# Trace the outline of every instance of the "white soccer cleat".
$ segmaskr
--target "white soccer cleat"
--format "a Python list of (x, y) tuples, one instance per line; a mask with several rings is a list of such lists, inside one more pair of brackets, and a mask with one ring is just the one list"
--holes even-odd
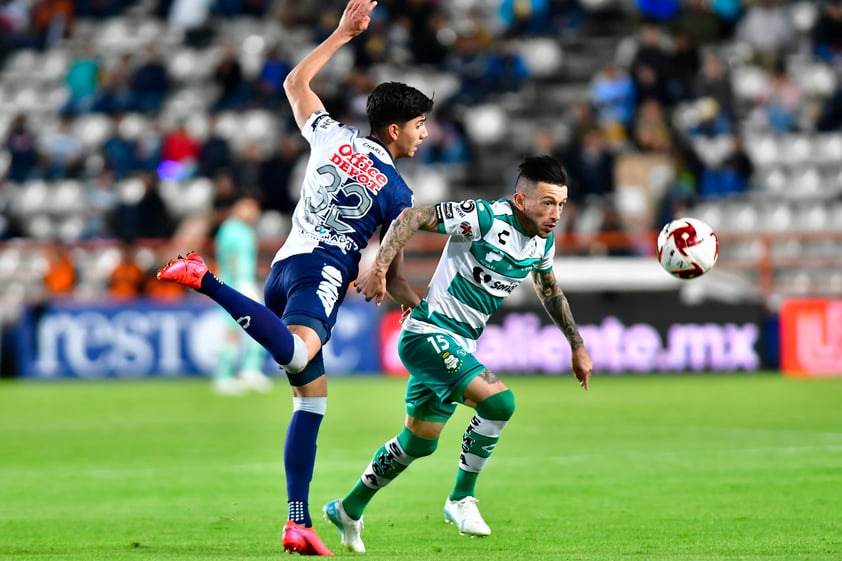
[(365, 553), (366, 549), (360, 535), (364, 526), (362, 517), (358, 520), (353, 519), (345, 513), (341, 499), (337, 499), (325, 505), (323, 509), (324, 517), (339, 529), (341, 536), (341, 544), (348, 550), (358, 553)]
[(272, 380), (262, 372), (248, 370), (240, 373), (239, 378), (246, 388), (262, 393), (269, 393), (272, 389)]
[(483, 537), (491, 534), (491, 530), (482, 517), (477, 507), (478, 500), (470, 496), (457, 501), (447, 499), (444, 508), (445, 521), (452, 524), (456, 525), (461, 534)]
[(235, 378), (217, 378), (212, 383), (212, 389), (217, 395), (224, 396), (241, 396), (246, 390), (240, 379)]

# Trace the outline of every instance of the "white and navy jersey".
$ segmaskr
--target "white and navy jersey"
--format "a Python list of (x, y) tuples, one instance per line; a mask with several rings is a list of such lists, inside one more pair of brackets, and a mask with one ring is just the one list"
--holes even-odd
[(555, 250), (553, 235), (547, 238), (528, 235), (520, 225), (514, 211), (513, 203), (505, 199), (495, 201), (473, 200), (440, 203), (436, 207), (439, 231), (450, 236), (430, 283), (426, 295), (404, 324), (404, 329), (416, 333), (434, 333), (446, 330), (469, 352), (475, 352), (476, 343), (489, 318), (500, 306), (503, 300), (533, 271), (546, 272), (552, 270)]
[(389, 151), (375, 139), (361, 136), (359, 130), (336, 121), (326, 111), (317, 111), (309, 117), (301, 132), (310, 145), (310, 152), (299, 201), (293, 213), (291, 233), (276, 254), (273, 263), (290, 256), (320, 251), (355, 276), (360, 259), (360, 252), (377, 229), (385, 230), (403, 209), (413, 205), (412, 192), (398, 172)]

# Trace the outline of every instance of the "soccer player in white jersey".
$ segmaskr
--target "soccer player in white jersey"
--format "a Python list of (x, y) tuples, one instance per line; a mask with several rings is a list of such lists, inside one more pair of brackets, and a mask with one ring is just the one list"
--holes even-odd
[[(318, 430), (326, 410), (327, 386), (322, 350), (329, 337), (349, 284), (358, 276), (360, 253), (376, 230), (382, 234), (401, 211), (412, 206), (412, 193), (393, 163), (398, 158), (413, 156), (426, 136), (426, 115), (432, 108), (432, 100), (415, 88), (396, 82), (381, 83), (369, 95), (366, 108), (370, 127), (370, 136), (333, 119), (309, 84), (316, 74), (342, 46), (367, 29), (375, 3), (368, 0), (350, 0), (335, 31), (295, 66), (283, 84), (296, 121), (311, 150), (300, 200), (294, 212), (292, 231), (276, 255), (264, 290), (265, 307), (218, 281), (195, 252), (171, 261), (157, 276), (193, 288), (215, 300), (286, 370), (293, 394), (293, 414), (285, 441), (284, 458), (289, 512), (282, 539), (284, 550), (307, 555), (333, 555), (314, 531), (308, 507), (310, 482), (313, 476)], [(420, 301), (403, 274), (402, 256), (397, 256), (386, 272), (389, 295), (403, 305), (413, 307)]]
[(325, 516), (340, 530), (342, 546), (357, 552), (366, 551), (360, 536), (363, 511), (376, 492), (391, 482), (415, 460), (435, 452), (439, 435), (459, 402), (476, 410), (463, 436), (455, 484), (444, 504), (444, 518), (457, 526), (461, 534), (487, 536), (492, 532), (476, 508), (475, 487), (478, 475), (485, 466), (516, 406), (513, 394), (499, 378), (475, 358), (476, 343), (487, 322), (504, 300), (530, 273), (543, 307), (567, 338), (572, 350), (572, 370), (580, 385), (587, 390), (592, 367), (591, 358), (578, 331), (569, 304), (553, 273), (554, 232), (568, 197), (567, 178), (561, 163), (548, 155), (524, 158), (512, 198), (494, 201), (471, 200), (407, 209), (391, 224), (372, 265), (356, 282), (357, 291), (380, 304), (386, 292), (386, 272), (409, 238), (420, 229), (450, 236), (424, 298), (404, 322), (397, 350), (410, 375), (405, 398), (407, 415), (401, 432), (378, 449), (358, 481), (345, 497), (324, 505)]

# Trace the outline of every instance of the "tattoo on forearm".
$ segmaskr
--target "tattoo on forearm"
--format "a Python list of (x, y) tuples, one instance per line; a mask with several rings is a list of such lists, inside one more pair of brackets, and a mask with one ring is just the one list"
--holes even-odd
[(484, 370), (477, 376), (490, 384), (495, 384), (499, 382), (498, 377), (494, 373), (489, 370)]
[(408, 208), (401, 212), (390, 226), (380, 245), (375, 260), (378, 273), (387, 270), (391, 263), (414, 233), (420, 229), (434, 229), (436, 222), (435, 206), (427, 206), (416, 208)]
[(551, 319), (562, 331), (568, 340), (573, 350), (584, 345), (583, 339), (579, 333), (568, 300), (556, 282), (555, 277), (552, 273), (534, 275), (535, 287), (538, 296)]

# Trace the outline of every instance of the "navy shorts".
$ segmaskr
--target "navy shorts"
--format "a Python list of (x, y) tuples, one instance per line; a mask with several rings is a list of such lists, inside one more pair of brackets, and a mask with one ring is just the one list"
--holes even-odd
[[(336, 322), (338, 310), (345, 297), (350, 282), (356, 278), (357, 271), (346, 271), (319, 252), (291, 256), (274, 264), (266, 282), (264, 296), (266, 306), (282, 319), (286, 325), (302, 325), (312, 329), (318, 333), (323, 345), (329, 340), (333, 328)], [(321, 350), (303, 371), (288, 377), (292, 385), (305, 385), (325, 373)]]

